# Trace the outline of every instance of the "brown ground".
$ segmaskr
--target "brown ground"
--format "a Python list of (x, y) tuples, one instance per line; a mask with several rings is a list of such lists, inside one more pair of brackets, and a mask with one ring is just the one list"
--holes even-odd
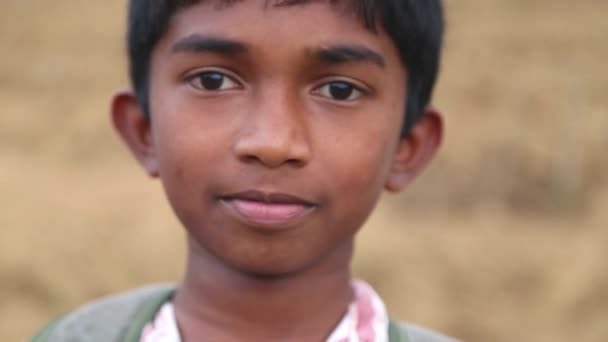
[[(435, 103), (447, 113), (448, 134), (440, 160), (404, 195), (385, 200), (362, 234), (355, 266), (357, 273), (371, 281), (387, 299), (394, 316), (423, 324), (471, 341), (608, 341), (608, 160), (605, 151), (608, 146), (608, 68), (605, 61), (608, 54), (608, 2), (604, 0), (446, 0), (450, 26), (444, 65)], [(0, 341), (15, 341), (27, 336), (46, 320), (89, 299), (145, 283), (178, 279), (182, 269), (183, 243), (179, 227), (165, 203), (159, 185), (144, 178), (109, 128), (106, 103), (111, 91), (125, 83), (122, 43), (124, 1), (28, 0), (3, 0), (0, 15), (0, 105), (0, 201), (3, 209), (0, 219), (4, 234), (0, 242)]]

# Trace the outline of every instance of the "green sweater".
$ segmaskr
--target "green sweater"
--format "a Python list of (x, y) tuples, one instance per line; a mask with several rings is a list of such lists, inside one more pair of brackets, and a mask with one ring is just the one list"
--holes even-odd
[[(134, 290), (126, 293), (111, 296), (97, 300), (67, 315), (60, 317), (43, 328), (36, 336), (32, 338), (31, 342), (139, 342), (141, 332), (146, 324), (152, 320), (162, 305), (173, 296), (175, 289), (174, 285), (157, 285)], [(431, 332), (415, 325), (398, 323), (391, 321), (389, 329), (390, 342), (456, 342), (456, 340)]]

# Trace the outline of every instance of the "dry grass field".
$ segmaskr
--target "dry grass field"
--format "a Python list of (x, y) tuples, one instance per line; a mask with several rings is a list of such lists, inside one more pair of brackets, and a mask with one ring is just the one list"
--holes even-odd
[[(386, 197), (360, 236), (355, 265), (356, 273), (372, 282), (387, 299), (392, 315), (428, 326), (470, 341), (565, 341), (608, 342), (608, 68), (608, 0), (445, 0), (449, 26), (442, 74), (434, 103), (446, 113), (447, 137), (439, 159), (404, 195)], [(63, 0), (3, 0), (0, 15), (0, 228), (0, 341), (20, 341), (50, 318), (95, 297), (152, 282), (179, 280), (184, 248), (182, 232), (164, 200), (160, 186), (143, 175), (109, 127), (108, 100), (113, 90), (126, 84), (122, 36), (125, 0), (89, 1)]]

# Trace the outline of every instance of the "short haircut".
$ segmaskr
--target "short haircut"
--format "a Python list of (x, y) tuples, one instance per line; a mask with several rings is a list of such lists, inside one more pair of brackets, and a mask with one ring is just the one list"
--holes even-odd
[[(376, 27), (376, 20), (379, 19), (382, 26), (397, 48), (408, 76), (404, 126), (402, 130), (403, 135), (407, 134), (422, 115), (431, 98), (439, 67), (444, 27), (443, 13), (441, 0), (326, 0), (332, 3), (346, 2), (358, 14), (364, 26), (373, 32)], [(150, 61), (153, 50), (168, 29), (171, 18), (180, 10), (199, 3), (206, 0), (130, 0), (129, 7), (127, 40), (128, 48), (130, 78), (139, 103), (147, 117), (150, 113), (149, 102), (149, 85)], [(275, 6), (287, 6), (305, 3), (309, 0), (265, 0)], [(227, 5), (243, 0), (207, 0)]]

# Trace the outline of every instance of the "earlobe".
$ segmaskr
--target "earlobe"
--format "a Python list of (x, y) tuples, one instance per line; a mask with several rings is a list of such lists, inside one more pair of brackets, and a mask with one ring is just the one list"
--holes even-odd
[(157, 177), (159, 172), (157, 158), (151, 130), (150, 120), (146, 118), (134, 94), (128, 90), (117, 91), (112, 100), (111, 111), (112, 121), (115, 129), (129, 148), (134, 156), (151, 177)]
[(396, 150), (392, 164), (385, 185), (385, 189), (390, 192), (398, 192), (404, 189), (432, 160), (436, 154), (441, 144), (443, 135), (443, 122), (441, 114), (429, 106), (417, 124), (413, 128), (409, 135), (402, 138)]

